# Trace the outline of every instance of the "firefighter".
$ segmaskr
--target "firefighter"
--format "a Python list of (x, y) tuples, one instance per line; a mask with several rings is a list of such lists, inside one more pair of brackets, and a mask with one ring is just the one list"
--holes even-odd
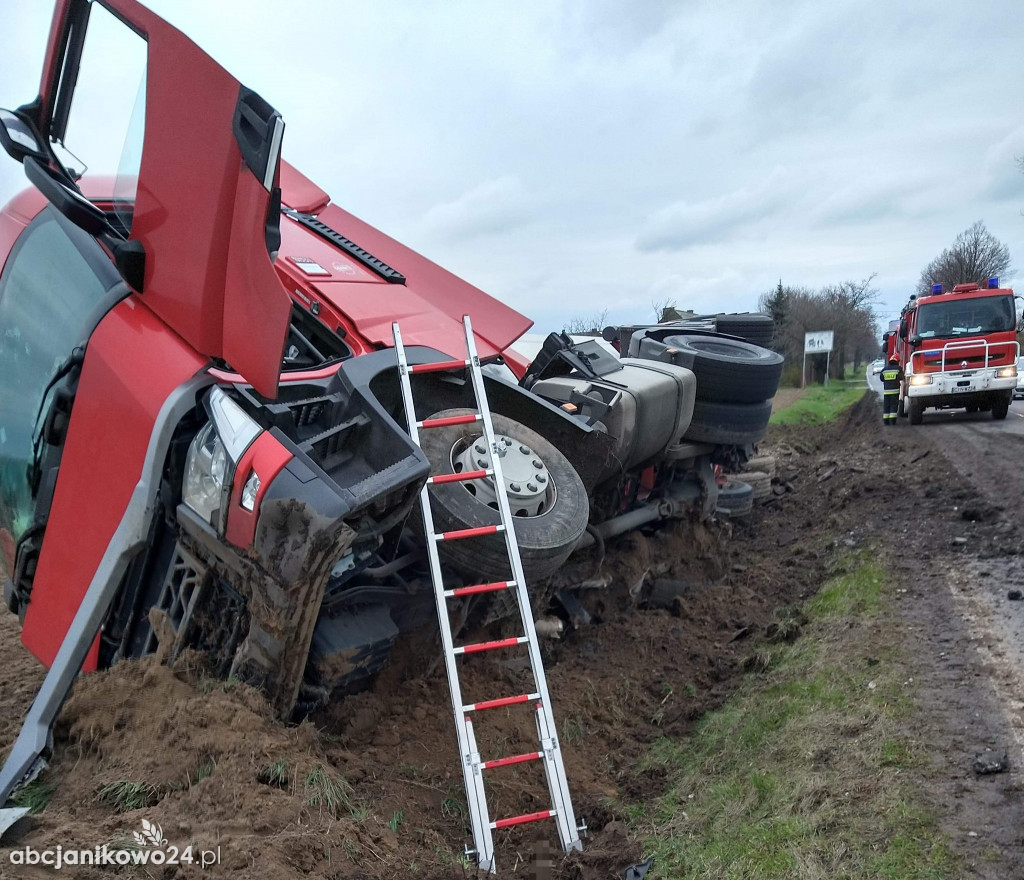
[(882, 370), (881, 375), (883, 386), (883, 421), (885, 425), (894, 425), (897, 420), (897, 413), (902, 375), (897, 356), (894, 354), (889, 357), (888, 362)]

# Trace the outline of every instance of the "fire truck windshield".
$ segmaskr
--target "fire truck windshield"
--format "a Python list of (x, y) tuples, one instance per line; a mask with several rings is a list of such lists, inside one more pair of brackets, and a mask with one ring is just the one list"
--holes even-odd
[(968, 335), (978, 335), (1015, 329), (1015, 309), (1012, 295), (999, 296), (953, 299), (921, 305), (918, 309), (916, 332), (921, 338), (949, 338)]

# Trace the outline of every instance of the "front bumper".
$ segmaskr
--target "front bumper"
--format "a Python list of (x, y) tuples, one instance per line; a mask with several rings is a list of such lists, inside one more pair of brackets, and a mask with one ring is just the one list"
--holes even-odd
[(912, 384), (913, 375), (908, 377), (906, 385), (906, 395), (911, 398), (947, 398), (955, 403), (962, 395), (964, 399), (976, 394), (1013, 392), (1017, 388), (1018, 376), (999, 378), (995, 369), (971, 371), (949, 371), (923, 374), (932, 378), (932, 383), (921, 385)]

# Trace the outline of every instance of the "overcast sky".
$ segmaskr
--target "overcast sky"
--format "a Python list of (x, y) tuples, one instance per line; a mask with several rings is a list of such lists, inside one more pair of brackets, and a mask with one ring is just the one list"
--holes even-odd
[[(664, 2), (660, 0), (535, 0), (422, 4), (329, 0), (153, 0), (149, 4), (276, 107), (286, 119), (285, 156), (330, 193), (334, 201), (535, 319), (538, 330), (557, 329), (568, 318), (609, 310), (609, 323), (651, 319), (651, 301), (669, 298), (698, 311), (753, 310), (759, 294), (777, 282), (813, 287), (877, 273), (883, 318), (898, 310), (927, 262), (968, 225), (981, 218), (1024, 269), (1024, 179), (1013, 158), (1024, 153), (1024, 122), (1018, 114), (1024, 76), (1024, 15), (1008, 0), (900, 2)], [(46, 0), (4, 4), (5, 51), (0, 58), (0, 106), (14, 107), (35, 97), (50, 12)], [(26, 185), (21, 168), (4, 157), (0, 164), (0, 199)]]

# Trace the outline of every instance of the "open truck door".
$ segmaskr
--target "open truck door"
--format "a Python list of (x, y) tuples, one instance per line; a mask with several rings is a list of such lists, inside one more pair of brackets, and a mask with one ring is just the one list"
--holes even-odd
[[(255, 93), (245, 87), (181, 33), (134, 0), (56, 0), (38, 98), (15, 111), (0, 111), (0, 140), (10, 154), (24, 163), (27, 175), (60, 211), (99, 239), (110, 252), (123, 277), (160, 318), (201, 354), (223, 361), (266, 396), (276, 397), (291, 305), (273, 267), (280, 241), (280, 152), (284, 125), (281, 116)], [(91, 174), (116, 173), (109, 202), (97, 206), (83, 198), (76, 181), (86, 169)], [(123, 143), (118, 161), (110, 161), (112, 144)]]
[[(280, 155), (284, 121), (265, 101), (237, 81), (183, 35), (134, 0), (56, 0), (38, 98), (16, 110), (0, 110), (0, 143), (57, 211), (102, 244), (123, 279), (162, 322), (201, 355), (230, 366), (266, 397), (276, 398), (292, 302), (273, 267), (280, 241)], [(147, 537), (164, 458), (175, 425), (194, 408), (197, 393), (213, 380), (200, 372), (165, 399), (156, 418), (138, 480), (0, 775), (0, 808), (14, 788), (38, 774), (51, 750), (53, 722), (99, 631), (129, 561)], [(88, 171), (91, 194), (113, 172), (110, 186), (91, 202), (77, 184)], [(0, 833), (24, 813), (24, 809), (0, 809)]]

